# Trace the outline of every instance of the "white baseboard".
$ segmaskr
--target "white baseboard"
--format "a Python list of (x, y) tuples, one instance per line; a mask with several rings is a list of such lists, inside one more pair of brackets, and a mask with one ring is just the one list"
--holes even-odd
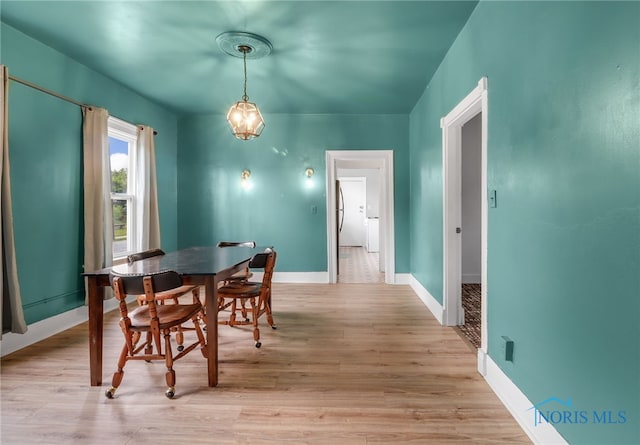
[(478, 348), (477, 351), (477, 369), (480, 374), (484, 377), (486, 378), (487, 372), (487, 364), (488, 354), (480, 348)]
[[(567, 445), (568, 443), (550, 423), (540, 423), (534, 426), (534, 420), (530, 408), (534, 405), (497, 365), (485, 351), (478, 349), (478, 358), (477, 367), (478, 371), (485, 379), (491, 388), (533, 442), (537, 444), (552, 445)], [(410, 281), (411, 287), (441, 325), (443, 322), (443, 307), (411, 274)]]
[[(0, 340), (0, 356), (4, 356), (45, 339), (53, 335), (73, 327), (88, 320), (88, 306), (82, 306), (71, 310), (29, 325), (26, 333), (22, 334), (11, 333), (3, 334)], [(117, 300), (113, 298), (104, 301), (104, 312), (109, 312), (117, 307)]]
[(443, 322), (443, 307), (411, 274), (409, 284), (416, 294), (435, 317), (441, 325)]
[(533, 413), (529, 410), (534, 404), (529, 400), (488, 355), (479, 350), (479, 369), (481, 359), (480, 355), (484, 355), (483, 361), (486, 369), (485, 379), (494, 392), (513, 416), (529, 437), (535, 444), (554, 445), (564, 445), (569, 444), (557, 431), (550, 423), (541, 423), (534, 425)]
[[(274, 272), (272, 279), (273, 282), (278, 283), (301, 283), (324, 284), (329, 282), (328, 272)], [(255, 280), (262, 280), (262, 274), (263, 273), (259, 272), (255, 274)]]
[[(322, 272), (274, 272), (273, 278), (273, 282), (278, 283), (297, 283), (320, 284), (324, 284), (329, 283), (329, 277), (328, 272), (324, 271)], [(395, 274), (394, 277), (395, 280), (394, 284), (401, 285), (410, 285), (411, 274)], [(255, 272), (252, 280), (259, 281), (262, 279), (262, 272)]]

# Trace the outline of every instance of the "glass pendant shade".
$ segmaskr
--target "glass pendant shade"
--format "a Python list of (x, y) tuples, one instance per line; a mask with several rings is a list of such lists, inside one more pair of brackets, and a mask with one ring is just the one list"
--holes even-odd
[(260, 112), (256, 104), (249, 102), (244, 98), (236, 103), (231, 107), (227, 115), (227, 119), (236, 138), (246, 140), (258, 137), (264, 128), (265, 124)]
[(243, 60), (244, 76), (244, 86), (242, 98), (232, 106), (227, 114), (227, 120), (235, 137), (241, 140), (247, 140), (259, 137), (265, 126), (264, 120), (256, 104), (249, 101), (247, 93), (247, 58), (248, 54), (255, 58), (261, 57), (270, 53), (271, 49), (271, 44), (264, 38), (254, 34), (239, 32), (228, 32), (219, 35), (216, 39), (220, 47), (228, 54), (235, 56), (241, 56)]

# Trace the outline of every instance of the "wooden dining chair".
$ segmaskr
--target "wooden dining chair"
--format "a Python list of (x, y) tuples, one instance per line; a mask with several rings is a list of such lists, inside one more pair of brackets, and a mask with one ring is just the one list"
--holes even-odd
[[(200, 294), (199, 296), (200, 287), (196, 285), (182, 285), (174, 289), (168, 289), (162, 292), (156, 292), (156, 301), (163, 305), (167, 301), (171, 301), (175, 304), (179, 304), (179, 298), (191, 292), (193, 302), (200, 302)], [(127, 257), (129, 264), (146, 259), (165, 255), (165, 252), (161, 249), (156, 248), (132, 254)], [(177, 347), (180, 352), (183, 348), (184, 337), (183, 334), (183, 329), (180, 325), (175, 328), (177, 333), (176, 337)], [(144, 294), (137, 295), (137, 300), (139, 305), (143, 305), (146, 304), (146, 298)]]
[[(206, 343), (198, 318), (202, 310), (202, 306), (199, 300), (189, 304), (157, 304), (157, 293), (181, 287), (182, 279), (178, 273), (170, 271), (147, 275), (122, 275), (111, 272), (110, 278), (119, 307), (121, 317), (119, 322), (125, 341), (117, 363), (117, 371), (113, 374), (112, 385), (105, 393), (107, 398), (112, 399), (123, 378), (125, 365), (131, 360), (141, 360), (145, 361), (164, 360), (167, 368), (165, 377), (167, 386), (165, 394), (169, 399), (174, 397), (176, 380), (173, 362), (199, 347), (202, 353), (206, 357)], [(175, 328), (190, 320), (192, 321), (197, 339), (193, 343), (174, 355), (171, 345), (171, 335)], [(127, 295), (144, 295), (145, 304), (129, 311), (126, 299)], [(148, 333), (146, 340), (140, 341), (143, 333)]]
[[(229, 309), (230, 313), (228, 320), (219, 321), (219, 324), (232, 326), (253, 325), (253, 336), (256, 348), (261, 348), (260, 334), (258, 323), (260, 317), (266, 314), (267, 322), (275, 330), (271, 308), (271, 294), (272, 278), (277, 256), (276, 251), (270, 248), (264, 252), (254, 255), (249, 264), (249, 269), (264, 269), (263, 277), (261, 282), (240, 281), (222, 286), (218, 290), (219, 311)], [(242, 319), (238, 321), (237, 312), (242, 313)], [(247, 302), (251, 308), (245, 307)]]

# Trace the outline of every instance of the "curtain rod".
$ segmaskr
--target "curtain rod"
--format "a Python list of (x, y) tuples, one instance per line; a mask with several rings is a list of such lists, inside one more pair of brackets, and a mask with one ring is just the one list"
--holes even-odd
[(84, 104), (62, 95), (30, 82), (16, 77), (10, 74), (9, 79), (27, 86), (45, 93), (58, 98), (76, 105), (82, 108), (92, 108), (89, 106)]
[[(28, 81), (21, 79), (9, 74), (9, 79), (47, 94), (78, 106), (82, 108), (86, 108), (91, 109), (91, 105), (87, 105), (65, 96), (50, 90)], [(154, 135), (158, 135), (158, 132), (154, 130)]]

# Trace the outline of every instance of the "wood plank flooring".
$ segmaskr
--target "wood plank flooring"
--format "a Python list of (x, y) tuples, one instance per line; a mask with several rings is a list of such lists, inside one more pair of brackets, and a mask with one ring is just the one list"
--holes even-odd
[(104, 398), (122, 342), (115, 311), (106, 316), (103, 387), (89, 386), (87, 323), (83, 324), (3, 358), (0, 383), (1, 409), (0, 443), (7, 444), (267, 444), (352, 445), (403, 444), (514, 444), (531, 442), (476, 370), (476, 356), (452, 328), (440, 326), (408, 286), (341, 284), (334, 285), (278, 284), (274, 286), (274, 316), (278, 329), (272, 331), (264, 322), (261, 331), (262, 348), (256, 349), (249, 329), (220, 326), (220, 382), (217, 388), (208, 388), (205, 361), (197, 350), (176, 363), (177, 393), (173, 401), (164, 397), (164, 363), (128, 362), (123, 382), (113, 401)]

